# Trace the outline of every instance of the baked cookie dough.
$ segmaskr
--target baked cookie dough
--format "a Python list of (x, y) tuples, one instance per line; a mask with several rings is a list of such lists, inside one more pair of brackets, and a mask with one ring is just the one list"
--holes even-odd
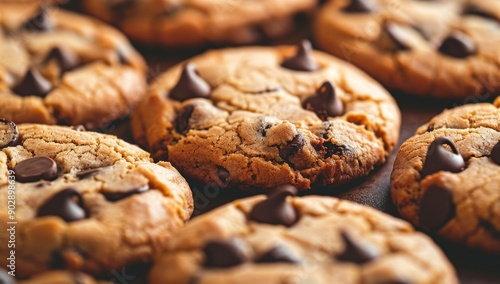
[(124, 117), (130, 113), (145, 92), (145, 64), (142, 58), (132, 47), (124, 36), (114, 29), (96, 20), (68, 12), (46, 5), (40, 5), (40, 1), (25, 1), (3, 0), (0, 5), (0, 117), (19, 123), (31, 123), (77, 125), (83, 125), (88, 129), (96, 129), (104, 126), (111, 121)]
[(266, 39), (272, 39), (282, 37), (291, 33), (303, 24), (303, 19), (308, 17), (316, 5), (317, 0), (255, 0), (251, 1), (235, 0), (213, 0), (209, 1), (199, 0), (84, 0), (83, 5), (86, 11), (116, 25), (135, 41), (147, 44), (155, 44), (170, 47), (197, 47), (206, 45), (249, 44), (259, 42)]
[(7, 272), (0, 268), (0, 283), (5, 284), (104, 284), (109, 282), (102, 281), (98, 281), (87, 275), (83, 273), (74, 271), (73, 272), (67, 271), (51, 271), (42, 273), (31, 278), (27, 280), (17, 280), (13, 277), (7, 274)]
[(314, 185), (338, 185), (369, 174), (376, 167), (384, 163), (397, 142), (400, 124), (399, 109), (391, 96), (379, 85), (365, 74), (349, 64), (322, 52), (312, 51), (309, 42), (304, 41), (297, 47), (288, 46), (276, 47), (246, 47), (210, 51), (174, 67), (160, 76), (151, 86), (146, 99), (142, 101), (132, 117), (131, 126), (136, 141), (150, 151), (155, 159), (169, 161), (183, 174), (210, 184), (243, 188), (257, 187), (268, 188), (284, 184), (292, 184), (301, 189), (307, 189)]
[(500, 254), (500, 97), (492, 104), (486, 103), (460, 106), (443, 112), (418, 129), (416, 133), (402, 145), (395, 162), (391, 180), (391, 194), (401, 216), (418, 226), (441, 237), (471, 248), (476, 248), (494, 254)]
[[(0, 219), (2, 234), (8, 234), (11, 225), (15, 227), (15, 241), (16, 277), (25, 278), (49, 270), (60, 270), (81, 271), (97, 276), (108, 275), (124, 266), (147, 263), (151, 261), (154, 254), (164, 246), (173, 233), (182, 227), (192, 214), (193, 204), (191, 192), (185, 179), (167, 162), (152, 163), (148, 153), (113, 136), (75, 130), (66, 127), (24, 124), (16, 127), (20, 137), (15, 146), (2, 147), (0, 154)], [(0, 265), (5, 268), (9, 263), (8, 256), (11, 249), (3, 240), (0, 249)]]
[(426, 1), (404, 0), (399, 1), (389, 0), (330, 0), (322, 8), (316, 18), (314, 26), (315, 40), (319, 47), (358, 66), (390, 89), (398, 90), (417, 95), (456, 99), (479, 97), (484, 100), (500, 94), (500, 51), (497, 47), (500, 43), (500, 2), (484, 0), (446, 0)]
[(368, 284), (375, 283), (458, 283), (454, 270), (440, 249), (425, 235), (415, 231), (410, 224), (365, 206), (325, 196), (287, 197), (297, 191), (294, 187), (284, 186), (274, 192), (267, 198), (261, 195), (236, 201), (194, 219), (170, 241), (165, 252), (157, 259), (149, 275), (150, 283), (296, 283), (312, 283), (319, 284), (341, 283), (345, 284), (358, 283)]

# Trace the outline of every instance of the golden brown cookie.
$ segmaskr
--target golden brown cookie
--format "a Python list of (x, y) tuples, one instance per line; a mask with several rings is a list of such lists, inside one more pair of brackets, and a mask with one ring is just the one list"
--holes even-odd
[(149, 150), (155, 159), (170, 161), (182, 173), (190, 177), (219, 186), (232, 186), (240, 188), (257, 187), (269, 188), (283, 184), (292, 184), (301, 189), (307, 189), (313, 185), (338, 185), (369, 174), (376, 167), (383, 164), (397, 141), (400, 123), (400, 113), (392, 97), (379, 85), (363, 73), (349, 64), (321, 52), (310, 50), (310, 42), (303, 42), (297, 47), (288, 46), (276, 47), (250, 47), (216, 50), (208, 52), (176, 66), (162, 75), (151, 85), (147, 98), (142, 102), (133, 116), (131, 126), (136, 141)]
[(395, 162), (391, 180), (391, 191), (393, 200), (402, 216), (417, 226), (444, 238), (471, 248), (477, 248), (493, 254), (500, 254), (500, 98), (493, 104), (487, 103), (461, 106), (443, 112), (418, 129), (416, 133), (402, 145)]
[(316, 5), (316, 0), (255, 0), (251, 1), (233, 0), (213, 0), (209, 1), (199, 0), (86, 0), (82, 2), (86, 11), (116, 25), (135, 41), (148, 44), (156, 44), (168, 47), (197, 47), (206, 45), (251, 44), (267, 39), (279, 38), (289, 34), (303, 25), (303, 18), (310, 14)]
[(314, 30), (316, 42), (320, 48), (345, 59), (364, 70), (387, 87), (417, 95), (457, 99), (478, 97), (482, 101), (500, 94), (500, 51), (496, 46), (500, 45), (500, 1), (478, 0), (444, 0), (426, 1), (404, 0), (399, 1), (389, 0), (330, 0), (324, 5), (316, 18)]
[(454, 270), (444, 255), (428, 236), (415, 231), (408, 223), (362, 205), (329, 197), (310, 196), (306, 197), (286, 197), (293, 194), (294, 187), (282, 187), (267, 198), (259, 196), (238, 200), (194, 219), (172, 239), (167, 248), (156, 261), (149, 275), (149, 283), (271, 283), (313, 283), (317, 284), (344, 283), (371, 283), (458, 283)]
[(25, 1), (3, 0), (0, 4), (0, 76), (0, 118), (5, 118), (18, 123), (32, 123), (78, 125), (84, 125), (88, 129), (97, 129), (114, 120), (127, 116), (144, 94), (145, 88), (145, 64), (142, 58), (132, 47), (124, 36), (114, 29), (96, 20), (61, 10), (54, 7), (39, 5), (40, 1)]
[[(99, 276), (108, 275), (114, 270), (129, 265), (148, 263), (152, 260), (153, 255), (165, 245), (174, 232), (181, 228), (193, 212), (193, 200), (188, 184), (168, 162), (151, 163), (148, 153), (113, 136), (74, 130), (67, 127), (24, 124), (17, 127), (21, 138), (16, 145), (0, 149), (0, 221), (3, 234), (8, 234), (9, 243), (1, 241), (0, 251), (2, 268), (10, 264), (11, 249), (15, 252), (16, 277), (25, 278), (48, 270), (61, 269), (80, 271)], [(10, 243), (10, 232), (15, 232), (14, 249)]]

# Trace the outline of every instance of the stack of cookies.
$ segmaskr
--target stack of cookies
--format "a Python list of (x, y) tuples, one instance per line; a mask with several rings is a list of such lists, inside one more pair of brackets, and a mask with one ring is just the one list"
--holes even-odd
[[(0, 283), (155, 283), (340, 283), (379, 284), (458, 283), (463, 280), (431, 236), (486, 256), (500, 256), (500, 97), (500, 50), (500, 1), (460, 0), (406, 1), (378, 0), (252, 0), (86, 0), (71, 3), (82, 15), (59, 8), (56, 1), (30, 0), (0, 0), (0, 264)], [(475, 102), (444, 111), (431, 119), (420, 120), (418, 129), (412, 129), (398, 106), (419, 95), (423, 105), (444, 104), (435, 98), (454, 99), (453, 105)], [(198, 184), (215, 190), (210, 201), (222, 206), (211, 211), (196, 206)], [(392, 200), (399, 214), (384, 208), (367, 206), (380, 202), (369, 190), (378, 190)], [(169, 68), (149, 82), (145, 56), (151, 66), (166, 62)], [(357, 200), (370, 200), (361, 204), (333, 196), (356, 189)], [(183, 61), (157, 58), (185, 58), (186, 49), (195, 54)], [(400, 137), (400, 127), (407, 133), (415, 133), (413, 137)], [(372, 183), (375, 179), (387, 186), (379, 190)], [(117, 124), (124, 131), (109, 133)], [(127, 36), (139, 47), (140, 53), (132, 46)], [(280, 44), (294, 38), (294, 45)]]

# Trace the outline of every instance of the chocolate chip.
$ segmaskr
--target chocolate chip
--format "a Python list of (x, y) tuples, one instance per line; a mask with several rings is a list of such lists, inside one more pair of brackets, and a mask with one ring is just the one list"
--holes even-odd
[(500, 165), (500, 142), (498, 142), (493, 148), (491, 152), (491, 157), (494, 162), (498, 165)]
[(298, 153), (306, 143), (306, 141), (303, 135), (301, 134), (297, 134), (292, 141), (280, 149), (279, 152), (280, 157), (284, 160), (287, 160), (292, 156)]
[(439, 52), (453, 57), (460, 58), (465, 58), (476, 53), (476, 48), (474, 42), (470, 38), (470, 37), (463, 33), (458, 31), (454, 31), (446, 37), (439, 48)]
[(342, 115), (344, 112), (344, 106), (342, 102), (336, 95), (335, 90), (333, 83), (328, 81), (323, 83), (321, 87), (317, 91), (317, 93), (307, 98), (303, 103), (303, 108), (314, 111), (319, 117), (325, 120), (329, 117), (336, 117)]
[(38, 11), (33, 17), (29, 19), (22, 25), (22, 29), (26, 31), (35, 32), (45, 31), (49, 31), (53, 29), (54, 25), (49, 16), (48, 13), (49, 6), (45, 5), (42, 5)]
[(277, 262), (292, 263), (296, 264), (301, 262), (296, 256), (292, 254), (284, 247), (280, 245), (277, 246), (272, 248), (255, 260), (256, 263), (275, 263)]
[(304, 40), (297, 46), (297, 50), (295, 55), (284, 60), (281, 66), (285, 68), (297, 71), (314, 71), (318, 69), (318, 66), (316, 62), (312, 57), (311, 52), (312, 54), (312, 49), (310, 41)]
[(3, 284), (16, 284), (16, 282), (15, 278), (10, 275), (2, 268), (0, 268), (0, 283)]
[(57, 46), (53, 48), (52, 48), (47, 55), (44, 60), (44, 62), (48, 62), (52, 60), (55, 60), (61, 69), (62, 72), (68, 71), (72, 69), (78, 65), (79, 61), (76, 55), (69, 49), (62, 47)]
[(351, 13), (369, 13), (375, 11), (376, 5), (375, 7), (375, 3), (371, 0), (351, 0), (349, 4), (343, 9), (343, 11)]
[(468, 3), (465, 7), (462, 14), (467, 15), (477, 16), (491, 20), (499, 20), (492, 11), (488, 11), (477, 5), (472, 3)]
[(223, 167), (218, 166), (217, 175), (220, 181), (224, 184), (226, 184), (229, 180), (230, 176), (230, 172), (226, 169)]
[(231, 240), (213, 240), (208, 242), (203, 249), (205, 256), (205, 267), (210, 267), (225, 268), (239, 265), (246, 261), (246, 257), (243, 251), (240, 240), (233, 239)]
[(48, 216), (57, 216), (61, 218), (67, 222), (71, 222), (81, 220), (87, 218), (88, 214), (84, 206), (83, 198), (81, 194), (75, 189), (71, 188), (67, 188), (59, 192), (54, 195), (38, 208), (37, 217)]
[(76, 173), (76, 177), (80, 179), (84, 179), (89, 177), (103, 170), (104, 167), (97, 167), (99, 168), (94, 168), (80, 171)]
[(189, 121), (194, 110), (196, 106), (192, 104), (184, 107), (178, 114), (177, 119), (176, 117), (175, 127), (176, 131), (181, 134), (186, 134), (190, 128), (189, 125)]
[(18, 144), (20, 140), (20, 137), (19, 132), (17, 126), (14, 122), (4, 119), (0, 118), (0, 149), (3, 148), (13, 146)]
[(211, 88), (207, 82), (197, 74), (196, 67), (193, 63), (188, 62), (184, 66), (179, 80), (177, 84), (170, 92), (169, 97), (175, 100), (182, 101), (193, 98), (208, 98), (211, 92)]
[(372, 246), (367, 244), (361, 243), (355, 240), (346, 232), (342, 231), (340, 234), (344, 242), (344, 251), (336, 257), (338, 260), (360, 264), (366, 263), (375, 259), (379, 257), (380, 254), (376, 248)]
[(420, 202), (419, 217), (421, 226), (429, 229), (436, 230), (443, 226), (447, 222), (454, 216), (455, 208), (453, 200), (453, 195), (451, 191), (447, 189), (437, 185), (431, 185), (424, 194)]
[(388, 37), (398, 50), (403, 51), (410, 50), (411, 48), (409, 45), (404, 42), (404, 35), (405, 31), (397, 24), (388, 22), (386, 22), (383, 27), (384, 30)]
[(57, 164), (54, 160), (48, 157), (35, 157), (22, 161), (16, 165), (14, 169), (16, 178), (20, 182), (33, 182), (41, 180), (47, 180), (51, 181), (56, 179), (58, 174)]
[(52, 84), (39, 73), (40, 72), (33, 67), (30, 67), (24, 76), (24, 78), (15, 86), (11, 89), (17, 94), (23, 96), (32, 96), (45, 97), (49, 92), (52, 88)]
[(299, 217), (294, 207), (286, 201), (287, 196), (292, 196), (297, 194), (297, 188), (290, 185), (285, 185), (276, 188), (268, 197), (267, 199), (256, 204), (251, 211), (249, 215), (250, 219), (257, 222), (275, 225), (281, 225), (289, 227), (293, 225), (297, 221)]
[(85, 132), (86, 130), (85, 126), (83, 125), (75, 125), (77, 126), (72, 126), (71, 128), (77, 131)]
[[(425, 176), (430, 175), (439, 171), (447, 171), (455, 173), (462, 171), (465, 167), (465, 163), (463, 158), (458, 152), (454, 143), (449, 139), (445, 137), (437, 137), (431, 144), (428, 149), (425, 161), (423, 167), (422, 171), (422, 175)], [(447, 145), (451, 148), (452, 152), (447, 151), (443, 146)]]
[(324, 143), (323, 145), (326, 151), (325, 156), (327, 158), (329, 158), (335, 155), (340, 157), (343, 156), (351, 157), (353, 154), (351, 149), (344, 145), (336, 145), (332, 143)]
[(149, 190), (149, 185), (144, 185), (144, 186), (131, 189), (123, 191), (113, 191), (115, 192), (107, 191), (102, 191), (102, 193), (107, 200), (111, 202), (115, 202), (128, 197), (132, 195), (137, 194), (143, 193)]

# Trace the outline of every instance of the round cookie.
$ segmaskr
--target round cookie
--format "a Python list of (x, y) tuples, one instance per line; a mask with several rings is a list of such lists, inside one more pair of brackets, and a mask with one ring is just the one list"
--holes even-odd
[(402, 145), (395, 162), (391, 178), (391, 194), (401, 216), (418, 226), (441, 237), (471, 248), (477, 248), (493, 254), (500, 254), (500, 97), (492, 104), (486, 103), (460, 106), (443, 112), (418, 129), (415, 134)]
[(446, 0), (426, 1), (404, 0), (400, 1), (384, 0), (330, 0), (321, 9), (315, 20), (314, 35), (319, 47), (358, 66), (390, 89), (398, 90), (417, 95), (456, 99), (478, 97), (483, 100), (500, 94), (500, 52), (497, 47), (500, 43), (500, 2), (483, 0)]
[(209, 1), (195, 0), (86, 0), (82, 2), (86, 11), (116, 25), (135, 41), (147, 44), (156, 44), (168, 47), (197, 47), (206, 45), (249, 44), (259, 42), (263, 40), (283, 37), (303, 25), (303, 19), (316, 7), (316, 0), (256, 0), (252, 1), (230, 0), (215, 0)]
[[(114, 270), (124, 266), (147, 263), (151, 260), (154, 253), (162, 248), (175, 231), (182, 227), (193, 211), (193, 200), (188, 184), (168, 162), (151, 163), (148, 153), (113, 136), (75, 130), (66, 127), (24, 124), (16, 126), (21, 138), (15, 145), (0, 149), (0, 204), (4, 204), (0, 213), (0, 220), (5, 238), (11, 240), (7, 226), (14, 226), (15, 236), (16, 277), (25, 278), (48, 270), (61, 269), (85, 272), (96, 276), (109, 275)], [(0, 261), (2, 268), (9, 264), (8, 256), (11, 249), (6, 242), (2, 242), (0, 253), (3, 257)]]
[(301, 189), (307, 189), (313, 185), (338, 185), (369, 174), (375, 167), (383, 164), (397, 141), (400, 123), (400, 113), (394, 100), (382, 87), (356, 68), (327, 54), (310, 50), (310, 43), (305, 41), (298, 48), (289, 46), (277, 47), (246, 47), (210, 51), (175, 67), (163, 74), (153, 83), (145, 100), (141, 102), (132, 118), (131, 127), (137, 142), (149, 149), (155, 159), (170, 161), (181, 173), (204, 182), (221, 186), (270, 188), (281, 184), (292, 184)]
[(19, 123), (32, 123), (78, 125), (83, 125), (88, 129), (97, 129), (114, 120), (127, 116), (145, 93), (145, 64), (142, 58), (132, 47), (126, 38), (116, 30), (96, 20), (61, 10), (51, 6), (39, 5), (40, 1), (19, 1), (9, 0), (0, 2), (0, 96), (0, 117)]
[(297, 189), (284, 185), (267, 198), (259, 196), (238, 200), (194, 219), (171, 240), (166, 250), (157, 258), (149, 276), (150, 283), (318, 283), (414, 283), (458, 283), (454, 270), (440, 249), (424, 234), (414, 231), (410, 224), (365, 206), (325, 196), (289, 197)]

